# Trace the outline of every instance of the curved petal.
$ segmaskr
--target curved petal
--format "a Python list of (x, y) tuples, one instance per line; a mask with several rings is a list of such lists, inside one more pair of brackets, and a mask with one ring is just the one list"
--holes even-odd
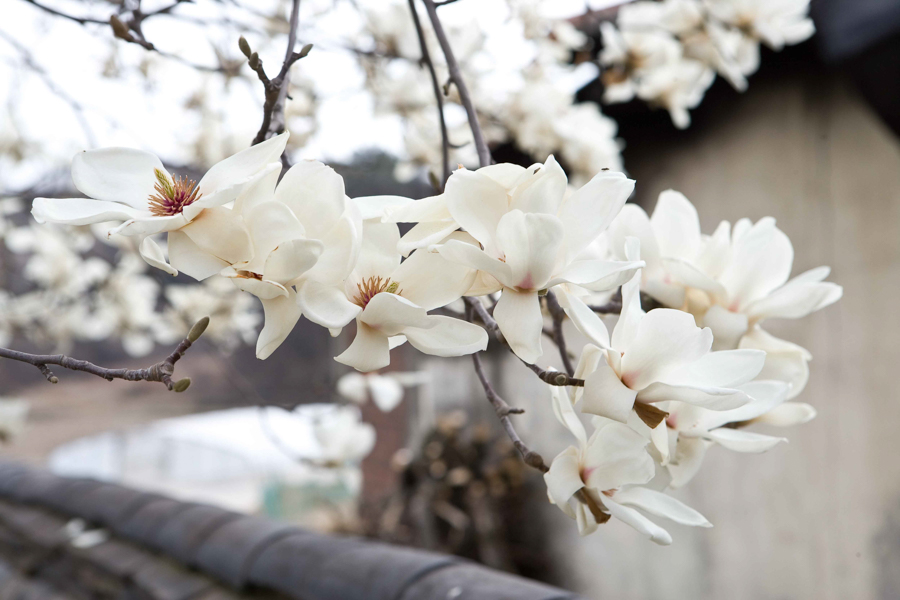
[(441, 242), (449, 235), (458, 229), (459, 225), (451, 219), (450, 220), (419, 223), (410, 229), (406, 234), (402, 236), (398, 244), (397, 249), (403, 256), (407, 256), (414, 250), (427, 247)]
[(248, 231), (239, 215), (230, 209), (223, 207), (214, 207), (203, 211), (196, 218), (181, 229), (200, 249), (229, 263), (234, 264), (249, 260), (253, 255), (253, 245)]
[(254, 209), (260, 204), (274, 200), (275, 191), (281, 171), (280, 166), (280, 162), (277, 165), (264, 169), (253, 179), (244, 186), (235, 200), (232, 208), (237, 214), (246, 215), (251, 214)]
[(180, 231), (170, 231), (168, 235), (168, 248), (169, 260), (174, 268), (200, 281), (218, 273), (229, 264), (224, 261), (202, 250), (184, 233)]
[(729, 410), (744, 406), (750, 401), (750, 397), (743, 391), (730, 388), (679, 386), (656, 382), (637, 393), (637, 400), (648, 403), (668, 401), (678, 401), (713, 410)]
[(789, 282), (789, 283), (765, 297), (748, 305), (746, 311), (750, 317), (759, 320), (770, 318), (780, 318), (793, 319), (800, 318), (836, 302), (842, 297), (843, 289), (840, 285), (828, 282), (803, 282), (799, 283)]
[(392, 293), (383, 292), (377, 294), (370, 299), (359, 317), (359, 321), (389, 336), (404, 334), (407, 327), (426, 329), (437, 324), (433, 317), (429, 317), (424, 309), (416, 305), (407, 299)]
[(671, 545), (672, 539), (668, 532), (654, 523), (634, 509), (620, 505), (610, 498), (601, 494), (600, 499), (611, 515), (627, 524), (652, 541), (660, 545)]
[(751, 432), (727, 428), (719, 428), (707, 433), (706, 437), (728, 449), (739, 452), (752, 453), (759, 453), (767, 451), (782, 442), (787, 442), (786, 438), (774, 437)]
[(72, 162), (72, 178), (77, 189), (89, 197), (110, 202), (120, 202), (142, 211), (148, 210), (148, 198), (155, 194), (154, 187), (157, 183), (156, 170), (169, 175), (159, 158), (150, 153), (134, 149), (113, 147), (87, 151), (76, 154)]
[(421, 352), (435, 356), (446, 357), (462, 356), (487, 349), (488, 335), (484, 329), (471, 323), (445, 316), (428, 316), (429, 327), (425, 329), (411, 327), (404, 329), (404, 333), (409, 343)]
[(280, 158), (285, 148), (289, 134), (285, 132), (239, 152), (221, 161), (212, 167), (204, 176), (198, 184), (202, 194), (209, 195), (238, 183), (243, 183), (252, 178), (272, 163), (278, 163), (280, 168)]
[(506, 189), (513, 189), (526, 174), (532, 171), (535, 167), (527, 169), (519, 165), (508, 163), (498, 163), (496, 164), (487, 166), (477, 169), (478, 174), (488, 177), (498, 183)]
[(362, 309), (347, 299), (342, 287), (324, 284), (310, 280), (302, 283), (299, 287), (297, 297), (297, 302), (306, 318), (319, 325), (331, 329), (343, 328), (358, 316)]
[(548, 287), (564, 282), (571, 283), (585, 287), (594, 291), (603, 291), (616, 288), (628, 281), (632, 278), (637, 270), (645, 266), (644, 261), (579, 260), (569, 264), (549, 282)]
[(568, 292), (561, 286), (554, 289), (560, 304), (577, 329), (592, 343), (601, 348), (606, 349), (610, 347), (609, 333), (601, 318), (578, 297)]
[(566, 192), (567, 180), (565, 173), (553, 156), (550, 155), (542, 167), (533, 174), (524, 179), (515, 189), (509, 205), (510, 210), (519, 210), (525, 213), (541, 213), (555, 216)]
[(534, 292), (519, 292), (505, 287), (494, 310), (493, 315), (501, 331), (515, 354), (528, 363), (533, 363), (542, 355), (541, 340), (543, 325), (543, 319), (538, 294)]
[(324, 246), (323, 251), (314, 267), (307, 272), (305, 277), (324, 283), (328, 283), (336, 285), (348, 278), (357, 263), (362, 243), (361, 223), (348, 211), (338, 221), (333, 228), (320, 239)]
[(659, 245), (660, 255), (665, 258), (675, 258), (690, 261), (698, 254), (701, 244), (701, 235), (699, 217), (693, 204), (681, 193), (671, 189), (662, 192), (659, 197), (656, 206), (650, 219), (651, 225), (654, 231), (656, 240)]
[(569, 430), (578, 442), (580, 448), (585, 448), (587, 444), (587, 435), (584, 427), (576, 412), (568, 394), (557, 386), (550, 386), (552, 407), (557, 420), (565, 427)]
[(674, 456), (667, 467), (672, 478), (669, 484), (671, 488), (679, 488), (685, 485), (695, 476), (702, 464), (706, 451), (713, 443), (704, 439), (679, 435)]
[(301, 311), (295, 300), (293, 291), (287, 295), (261, 300), (264, 309), (265, 319), (265, 324), (258, 338), (256, 349), (257, 358), (266, 359), (280, 346), (295, 326), (301, 315)]
[(406, 204), (385, 207), (383, 222), (404, 223), (419, 223), (445, 221), (451, 221), (452, 217), (448, 208), (446, 195), (442, 194), (436, 196), (425, 198)]
[(498, 247), (505, 255), (506, 263), (510, 268), (513, 286), (522, 290), (539, 290), (545, 288), (550, 280), (558, 263), (564, 232), (562, 224), (555, 216), (537, 213), (524, 213), (518, 210), (513, 210), (502, 217), (497, 227), (497, 235), (496, 240)]
[(54, 198), (35, 198), (32, 207), (32, 214), (38, 223), (48, 222), (75, 225), (84, 225), (109, 221), (124, 221), (141, 218), (150, 218), (150, 212), (140, 211), (120, 203), (81, 198), (58, 199)]
[(373, 374), (368, 376), (368, 384), (370, 393), (373, 401), (382, 412), (390, 412), (403, 400), (403, 387), (396, 379), (390, 376), (381, 376)]
[(631, 487), (620, 491), (615, 494), (615, 498), (619, 503), (636, 507), (656, 516), (667, 518), (675, 522), (689, 526), (712, 527), (711, 523), (700, 513), (665, 493), (642, 487)]
[[(646, 314), (641, 306), (640, 293), (641, 273), (635, 273), (631, 280), (622, 285), (622, 307), (619, 318), (614, 327), (611, 339), (612, 346), (620, 351), (624, 351), (630, 347), (638, 333), (640, 325)], [(637, 238), (628, 237), (626, 241), (626, 250), (633, 261), (639, 258), (640, 247)]]
[(712, 352), (708, 353), (692, 363), (671, 372), (665, 376), (662, 382), (673, 385), (688, 385), (712, 387), (734, 387), (747, 383), (756, 377), (762, 369), (766, 358), (766, 353), (760, 350), (744, 349)]
[(714, 337), (714, 349), (723, 350), (736, 348), (749, 327), (749, 318), (745, 313), (733, 312), (720, 305), (713, 305), (703, 315), (703, 324), (712, 330)]
[(320, 238), (333, 227), (346, 209), (346, 199), (343, 179), (331, 168), (318, 161), (303, 160), (291, 167), (283, 177), (275, 191), (275, 200), (284, 203), (295, 214), (306, 230), (308, 238)]
[(583, 475), (588, 487), (598, 491), (605, 491), (617, 489), (624, 485), (641, 485), (651, 480), (655, 473), (654, 461), (645, 449), (649, 441), (626, 425), (606, 419), (595, 419), (596, 430), (589, 440), (583, 456)]
[(444, 306), (458, 299), (469, 290), (475, 280), (476, 270), (456, 262), (447, 261), (441, 254), (418, 249), (393, 272), (391, 279), (399, 284), (401, 295), (427, 311)]
[(246, 271), (236, 271), (230, 265), (221, 271), (221, 275), (230, 279), (235, 286), (242, 290), (252, 294), (263, 300), (267, 300), (282, 297), (294, 296), (293, 290), (286, 287), (277, 282), (260, 279), (254, 276), (248, 276)]
[(449, 261), (458, 263), (488, 274), (492, 276), (503, 284), (510, 284), (512, 280), (511, 270), (507, 264), (490, 256), (482, 250), (471, 244), (451, 239), (435, 248), (438, 252)]
[(149, 237), (145, 237), (142, 241), (139, 247), (139, 253), (146, 263), (171, 275), (178, 276), (178, 271), (168, 264), (161, 249), (155, 241)]
[(182, 213), (176, 215), (161, 217), (139, 218), (130, 220), (123, 223), (109, 232), (111, 234), (119, 234), (129, 236), (138, 236), (151, 235), (163, 232), (174, 231), (180, 229), (185, 226), (188, 222)]
[(637, 396), (637, 392), (624, 385), (615, 372), (606, 360), (600, 360), (597, 369), (585, 378), (584, 392), (582, 398), (582, 412), (602, 416), (623, 423), (627, 422)]
[(361, 322), (357, 322), (357, 332), (353, 342), (345, 351), (334, 359), (338, 362), (352, 367), (362, 372), (374, 371), (390, 365), (390, 353), (387, 336)]
[(448, 210), (456, 222), (480, 242), (489, 253), (495, 253), (496, 247), (494, 236), (500, 220), (508, 211), (508, 195), (505, 188), (490, 178), (477, 172), (462, 169), (454, 172), (448, 180), (445, 189)]
[(723, 272), (719, 280), (725, 287), (736, 308), (740, 310), (753, 301), (764, 297), (785, 283), (789, 277), (793, 261), (793, 248), (787, 236), (776, 227), (774, 219), (764, 218), (740, 235), (736, 231), (734, 236), (732, 262)]
[[(187, 220), (192, 220), (205, 209), (222, 206), (233, 201), (237, 203), (248, 186), (254, 188), (259, 185), (258, 189), (254, 190), (254, 194), (262, 193), (266, 188), (268, 183), (274, 176), (275, 180), (281, 171), (281, 162), (275, 162), (267, 165), (248, 176), (236, 179), (232, 182), (202, 195), (194, 202), (184, 207), (182, 213)], [(240, 203), (245, 204), (246, 197)], [(272, 200), (270, 196), (264, 200)]]
[(723, 411), (704, 411), (697, 427), (708, 431), (725, 425), (729, 423), (739, 423), (754, 420), (760, 416), (769, 412), (784, 402), (790, 389), (789, 384), (778, 381), (754, 381), (744, 385), (740, 389), (750, 397), (750, 402), (739, 408)]
[(662, 263), (664, 270), (671, 280), (673, 280), (684, 286), (701, 290), (708, 292), (716, 296), (724, 296), (726, 292), (724, 287), (718, 282), (708, 275), (700, 271), (698, 267), (682, 259), (674, 258), (663, 258)]
[(677, 310), (661, 308), (652, 310), (646, 314), (640, 322), (635, 336), (622, 357), (622, 381), (632, 389), (640, 390), (655, 382), (663, 380), (674, 369), (693, 363), (708, 352), (712, 344), (713, 336), (710, 330), (697, 328), (692, 315)]
[(391, 223), (383, 223), (372, 221), (365, 221), (363, 225), (363, 231), (361, 247), (355, 270), (359, 276), (365, 278), (373, 276), (390, 277), (400, 263), (401, 258), (397, 248), (400, 237), (398, 225)]
[(395, 222), (384, 218), (386, 213), (392, 209), (397, 208), (401, 208), (416, 201), (411, 198), (401, 196), (385, 195), (367, 196), (353, 198), (352, 201), (356, 204), (360, 211), (361, 219), (366, 220), (375, 219), (386, 222)]
[(565, 230), (565, 244), (567, 261), (571, 261), (606, 229), (620, 211), (633, 191), (635, 182), (627, 178), (621, 173), (609, 171), (601, 171), (586, 184), (563, 202), (558, 213)]
[(548, 494), (552, 502), (561, 508), (568, 507), (568, 503), (574, 494), (584, 487), (580, 474), (580, 467), (577, 449), (571, 446), (553, 458), (548, 472), (544, 474), (544, 479), (547, 486)]
[(817, 414), (815, 408), (808, 404), (796, 402), (787, 402), (774, 408), (753, 420), (756, 423), (785, 427), (803, 424), (808, 422), (815, 418)]
[(740, 348), (755, 348), (766, 352), (766, 360), (763, 368), (759, 375), (759, 379), (769, 379), (787, 382), (791, 385), (791, 390), (788, 395), (788, 399), (794, 398), (803, 391), (809, 378), (809, 369), (808, 362), (812, 358), (809, 352), (800, 346), (772, 336), (757, 326), (741, 339)]
[(282, 243), (269, 254), (264, 266), (264, 275), (266, 279), (279, 282), (283, 284), (288, 284), (297, 279), (315, 265), (324, 248), (323, 244), (317, 240), (298, 239)]

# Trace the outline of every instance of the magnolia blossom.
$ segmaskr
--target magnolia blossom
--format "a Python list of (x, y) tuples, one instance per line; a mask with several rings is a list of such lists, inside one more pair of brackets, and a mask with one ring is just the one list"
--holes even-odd
[(403, 386), (399, 380), (390, 374), (382, 375), (375, 373), (367, 373), (349, 372), (338, 379), (336, 387), (339, 394), (343, 397), (357, 404), (363, 404), (371, 399), (382, 412), (390, 412), (403, 400)]
[(482, 272), (478, 290), (470, 290), (470, 295), (502, 291), (493, 315), (514, 352), (525, 361), (533, 362), (542, 355), (541, 340), (543, 322), (539, 296), (542, 291), (564, 283), (571, 283), (591, 289), (611, 289), (627, 279), (643, 263), (600, 260), (585, 254), (585, 250), (607, 226), (631, 193), (634, 183), (621, 173), (601, 172), (582, 188), (566, 197), (567, 177), (551, 155), (544, 164), (525, 169), (513, 164), (498, 164), (472, 171), (458, 169), (448, 180), (444, 194), (389, 211), (387, 218), (400, 221), (420, 221), (419, 225), (408, 233), (410, 246), (430, 243), (438, 235), (461, 226), (479, 243), (480, 247), (454, 238), (436, 246), (442, 257)]
[(389, 349), (406, 341), (422, 352), (438, 356), (459, 356), (486, 349), (488, 339), (485, 330), (473, 324), (445, 316), (429, 315), (428, 311), (444, 306), (460, 298), (471, 287), (476, 274), (473, 269), (447, 261), (437, 253), (419, 250), (402, 262), (397, 248), (400, 238), (398, 225), (367, 220), (363, 226), (362, 248), (356, 266), (344, 283), (342, 302), (355, 307), (357, 327), (355, 341), (335, 360), (364, 372), (386, 367), (390, 362)]
[(707, 449), (714, 443), (736, 452), (753, 453), (765, 452), (787, 439), (748, 431), (744, 427), (756, 424), (764, 424), (784, 427), (806, 423), (816, 416), (816, 410), (808, 404), (791, 402), (785, 402), (790, 388), (789, 384), (775, 381), (754, 381), (743, 386), (753, 398), (751, 402), (737, 409), (725, 411), (711, 411), (681, 403), (672, 403), (666, 408), (669, 412), (665, 422), (672, 450), (670, 459), (666, 465), (671, 476), (670, 487), (684, 486), (697, 472)]
[(698, 512), (664, 493), (640, 486), (647, 483), (654, 477), (655, 469), (654, 462), (646, 450), (647, 440), (629, 427), (611, 420), (599, 418), (595, 419), (595, 430), (589, 439), (573, 407), (570, 398), (557, 388), (552, 388), (554, 412), (558, 419), (574, 436), (578, 445), (569, 447), (554, 458), (548, 471), (544, 476), (551, 502), (576, 521), (581, 535), (589, 534), (612, 516), (628, 524), (656, 543), (666, 545), (672, 542), (671, 535), (632, 507), (687, 525), (711, 527), (710, 523)]
[[(218, 229), (220, 219), (212, 217), (197, 219), (207, 210), (215, 209), (235, 200), (246, 184), (267, 172), (280, 171), (280, 158), (289, 134), (285, 133), (240, 152), (216, 164), (197, 183), (185, 177), (173, 177), (154, 154), (127, 148), (107, 148), (79, 153), (73, 158), (72, 175), (76, 188), (89, 198), (36, 198), (31, 212), (39, 223), (49, 222), (83, 225), (107, 221), (123, 222), (109, 233), (141, 236), (170, 231), (170, 258), (175, 264), (182, 261), (184, 252), (193, 252), (200, 241), (221, 233)], [(148, 236), (141, 245), (141, 253), (150, 264), (164, 269), (174, 275), (178, 270), (167, 265), (157, 244)]]
[(370, 424), (362, 422), (360, 413), (358, 408), (351, 406), (314, 405), (298, 408), (299, 413), (310, 417), (314, 437), (320, 448), (320, 452), (317, 461), (327, 466), (341, 466), (357, 464), (369, 454), (374, 446), (376, 438), (375, 428)]
[(774, 337), (761, 329), (760, 323), (769, 318), (800, 318), (836, 302), (842, 295), (841, 285), (823, 281), (830, 272), (829, 267), (818, 267), (789, 280), (793, 259), (793, 248), (787, 236), (775, 226), (775, 220), (768, 216), (754, 224), (747, 219), (738, 220), (732, 231), (729, 222), (722, 222), (711, 236), (701, 235), (697, 211), (683, 195), (670, 190), (661, 194), (652, 217), (636, 206), (627, 205), (610, 227), (610, 237), (617, 242), (630, 235), (639, 238), (646, 266), (644, 273), (644, 291), (663, 304), (691, 312), (701, 324), (712, 329), (715, 349), (747, 348), (767, 351), (767, 359), (761, 377), (792, 383), (790, 398), (800, 393), (807, 382), (809, 353), (799, 346)]
[[(637, 273), (622, 288), (623, 306), (611, 339), (602, 320), (574, 294), (561, 293), (560, 302), (576, 326), (591, 342), (584, 348), (575, 376), (585, 379), (582, 411), (626, 423), (633, 408), (649, 426), (657, 428), (664, 414), (661, 410), (648, 408), (647, 404), (676, 400), (716, 410), (732, 409), (747, 403), (751, 398), (738, 387), (757, 376), (764, 364), (765, 353), (757, 350), (739, 350), (712, 352), (713, 335), (709, 328), (702, 329), (696, 326), (692, 314), (672, 309), (657, 309), (646, 312), (641, 308), (639, 284), (641, 275)], [(635, 261), (639, 253), (637, 240), (631, 237), (628, 241), (627, 256)]]
[(705, 5), (713, 16), (728, 24), (747, 32), (775, 50), (781, 50), (785, 45), (796, 44), (810, 38), (816, 30), (812, 21), (807, 15), (810, 0), (705, 0)]

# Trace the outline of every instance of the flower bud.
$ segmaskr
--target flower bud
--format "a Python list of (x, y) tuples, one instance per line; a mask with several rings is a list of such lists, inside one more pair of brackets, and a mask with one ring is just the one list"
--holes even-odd
[(240, 36), (238, 43), (240, 49), (243, 54), (249, 59), (251, 56), (252, 52), (248, 42), (243, 36)]
[(188, 389), (191, 383), (191, 378), (184, 378), (174, 383), (172, 390), (177, 393), (183, 392)]
[(187, 339), (191, 342), (196, 342), (199, 338), (205, 331), (209, 324), (210, 320), (208, 316), (204, 317), (195, 323), (187, 335)]

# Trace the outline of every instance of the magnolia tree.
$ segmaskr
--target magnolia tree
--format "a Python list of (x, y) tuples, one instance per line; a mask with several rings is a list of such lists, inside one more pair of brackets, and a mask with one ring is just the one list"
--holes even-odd
[[(703, 516), (665, 492), (689, 483), (714, 443), (737, 452), (763, 452), (785, 439), (747, 430), (756, 423), (790, 427), (815, 417), (812, 406), (794, 401), (807, 382), (809, 351), (764, 331), (766, 318), (799, 318), (837, 301), (842, 293), (823, 266), (791, 278), (794, 248), (772, 218), (723, 222), (710, 234), (701, 233), (697, 212), (687, 198), (672, 190), (661, 194), (651, 215), (628, 201), (635, 185), (612, 159), (586, 177), (587, 161), (575, 170), (576, 188), (554, 155), (528, 167), (492, 161), (489, 144), (495, 125), (480, 106), (438, 13), (442, 4), (429, 0), (393, 6), (390, 18), (370, 20), (396, 58), (421, 60), (432, 93), (440, 118), (428, 125), (440, 133), (424, 136), (439, 157), (438, 194), (418, 201), (397, 196), (347, 197), (341, 175), (317, 160), (286, 166), (285, 108), (291, 66), (309, 53), (309, 45), (295, 53), (299, 1), (293, 1), (288, 51), (278, 74), (272, 76), (243, 37), (238, 45), (265, 88), (264, 118), (254, 145), (216, 164), (196, 179), (171, 173), (154, 154), (126, 148), (93, 149), (75, 156), (71, 176), (84, 198), (36, 198), (33, 205), (32, 241), (59, 224), (79, 226), (116, 222), (106, 229), (110, 243), (134, 246), (147, 264), (171, 276), (183, 273), (203, 283), (197, 289), (230, 282), (237, 291), (228, 308), (210, 308), (166, 359), (143, 370), (108, 369), (63, 355), (36, 355), (0, 348), (0, 356), (33, 364), (54, 384), (53, 366), (86, 371), (108, 379), (157, 381), (182, 392), (191, 380), (174, 378), (174, 364), (218, 317), (240, 320), (241, 305), (256, 296), (264, 309), (264, 325), (255, 342), (258, 359), (273, 355), (302, 316), (336, 335), (351, 326), (356, 337), (334, 360), (368, 374), (343, 378), (339, 392), (356, 402), (371, 396), (386, 410), (398, 403), (404, 382), (374, 373), (390, 365), (391, 349), (406, 343), (422, 353), (443, 357), (472, 356), (474, 370), (500, 422), (526, 464), (543, 473), (549, 498), (587, 535), (614, 516), (656, 543), (669, 544), (672, 537), (647, 515), (695, 526), (711, 526)], [(621, 101), (631, 94), (664, 105), (681, 125), (700, 87), (682, 78), (685, 71), (719, 72), (739, 88), (755, 67), (759, 41), (777, 47), (811, 35), (805, 2), (667, 0), (635, 3), (618, 11), (618, 29), (608, 21), (603, 25), (605, 78), (610, 96)], [(489, 343), (508, 349), (531, 371), (572, 443), (547, 460), (519, 437), (514, 420), (523, 410), (501, 398), (488, 377), (481, 358)], [(524, 91), (512, 105), (526, 111), (514, 119), (525, 130), (562, 136), (533, 146), (578, 155), (592, 143), (585, 137), (572, 145), (558, 132), (579, 130), (562, 112), (546, 112)], [(462, 106), (478, 168), (449, 168), (452, 134), (443, 117), (448, 100)], [(546, 39), (549, 57), (584, 41), (570, 23), (526, 32)], [(329, 426), (344, 448), (358, 429), (358, 415)], [(580, 348), (566, 341), (564, 323), (569, 322), (587, 342)], [(127, 307), (136, 287), (121, 284)], [(560, 369), (541, 367), (557, 352)], [(203, 294), (183, 302), (204, 309)], [(677, 82), (679, 89), (660, 92), (663, 81)], [(137, 39), (127, 28), (116, 34)], [(525, 124), (539, 113), (544, 122)], [(399, 223), (413, 224), (402, 236)], [(371, 81), (385, 83), (374, 69)]]

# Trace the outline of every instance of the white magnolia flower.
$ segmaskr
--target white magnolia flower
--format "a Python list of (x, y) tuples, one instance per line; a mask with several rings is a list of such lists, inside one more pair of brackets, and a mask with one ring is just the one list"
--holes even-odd
[(358, 407), (348, 406), (325, 405), (319, 406), (299, 407), (298, 412), (311, 416), (313, 434), (320, 447), (319, 461), (328, 466), (340, 466), (359, 463), (372, 451), (376, 438), (375, 428), (370, 424), (362, 422)]
[(359, 255), (361, 220), (354, 204), (345, 196), (343, 179), (329, 167), (317, 161), (302, 161), (291, 168), (277, 185), (278, 172), (274, 171), (256, 179), (236, 200), (233, 210), (223, 209), (219, 233), (204, 247), (211, 250), (226, 243), (247, 245), (246, 259), (229, 264), (219, 257), (203, 251), (192, 254), (192, 271), (201, 278), (219, 270), (239, 288), (260, 297), (265, 313), (265, 325), (257, 342), (257, 357), (265, 359), (283, 342), (303, 313), (311, 320), (325, 327), (336, 328), (348, 324), (356, 315), (359, 309), (344, 300), (341, 289)]
[(814, 418), (817, 413), (809, 404), (786, 402), (790, 386), (784, 382), (760, 380), (748, 383), (743, 388), (754, 398), (751, 402), (737, 409), (725, 411), (712, 411), (681, 403), (671, 403), (667, 408), (669, 414), (665, 421), (671, 447), (671, 459), (665, 463), (672, 478), (669, 486), (674, 488), (683, 486), (695, 475), (709, 446), (716, 444), (737, 452), (758, 453), (767, 451), (787, 439), (748, 431), (743, 427), (755, 424), (765, 424), (785, 427), (805, 423)]
[(389, 349), (406, 341), (422, 352), (438, 356), (459, 356), (486, 349), (488, 340), (486, 332), (479, 326), (450, 317), (429, 315), (428, 311), (444, 306), (460, 298), (472, 285), (476, 272), (468, 267), (447, 261), (439, 254), (422, 250), (417, 251), (401, 263), (401, 256), (397, 249), (400, 238), (398, 225), (367, 220), (363, 225), (362, 249), (356, 266), (344, 284), (342, 302), (355, 307), (357, 330), (354, 342), (335, 360), (364, 372), (385, 368), (390, 362)]
[[(543, 323), (539, 295), (542, 291), (566, 282), (598, 290), (615, 288), (641, 266), (641, 262), (615, 262), (586, 257), (582, 254), (615, 216), (632, 191), (634, 182), (620, 173), (602, 171), (582, 188), (567, 197), (567, 177), (551, 155), (544, 164), (525, 169), (513, 164), (498, 164), (472, 171), (461, 169), (452, 174), (443, 195), (413, 203), (390, 212), (389, 219), (420, 221), (420, 225), (409, 232), (416, 244), (433, 241), (432, 231), (441, 232), (461, 226), (479, 242), (481, 247), (453, 238), (437, 246), (439, 253), (449, 260), (480, 271), (489, 277), (491, 289), (480, 289), (481, 294), (503, 290), (493, 314), (503, 334), (516, 354), (525, 361), (533, 362), (542, 355), (541, 334)], [(419, 236), (418, 227), (427, 234)]]
[(689, 311), (705, 326), (711, 328), (715, 338), (714, 349), (748, 348), (767, 351), (767, 359), (761, 377), (792, 383), (791, 398), (801, 392), (808, 378), (808, 362), (811, 357), (805, 349), (771, 336), (758, 326), (766, 318), (800, 318), (836, 302), (842, 295), (841, 285), (823, 281), (830, 272), (829, 267), (818, 267), (789, 280), (793, 259), (793, 248), (787, 236), (775, 226), (774, 219), (767, 217), (753, 224), (747, 219), (738, 220), (732, 231), (728, 222), (722, 222), (711, 236), (701, 235), (697, 211), (684, 196), (675, 191), (662, 192), (651, 219), (638, 206), (627, 205), (610, 227), (610, 236), (619, 247), (626, 236), (638, 236), (647, 266), (644, 272), (644, 291), (665, 305)]
[(654, 477), (655, 469), (654, 462), (646, 450), (647, 440), (627, 426), (607, 419), (595, 419), (595, 430), (589, 439), (568, 397), (558, 388), (552, 388), (554, 413), (577, 440), (578, 445), (569, 447), (553, 459), (549, 470), (544, 476), (551, 502), (576, 521), (581, 535), (589, 534), (612, 516), (626, 523), (656, 543), (666, 545), (673, 540), (667, 532), (634, 508), (687, 525), (711, 527), (710, 523), (698, 512), (666, 494), (640, 486), (647, 483)]
[(808, 18), (809, 0), (705, 0), (706, 7), (714, 17), (762, 41), (774, 50), (780, 50), (786, 45), (797, 44), (811, 37), (816, 30), (812, 20)]
[[(190, 250), (211, 238), (224, 239), (219, 212), (227, 210), (221, 206), (233, 201), (247, 184), (261, 175), (281, 168), (280, 158), (289, 134), (284, 133), (240, 152), (216, 164), (196, 183), (186, 178), (174, 178), (155, 155), (138, 150), (125, 148), (109, 148), (78, 153), (73, 159), (72, 175), (76, 188), (89, 198), (36, 198), (31, 212), (39, 223), (49, 222), (84, 225), (106, 221), (124, 222), (109, 233), (142, 236), (163, 232), (176, 232), (181, 239), (177, 245), (170, 234), (170, 259), (175, 263), (181, 262), (180, 254), (186, 247)], [(147, 262), (174, 274), (178, 272), (166, 264), (161, 251), (152, 238), (146, 238), (139, 249)], [(220, 210), (204, 214), (205, 208)]]
[[(750, 401), (749, 395), (738, 387), (757, 376), (764, 364), (765, 353), (757, 350), (739, 350), (712, 352), (713, 335), (710, 329), (697, 327), (691, 314), (677, 310), (662, 308), (644, 312), (640, 303), (640, 273), (622, 287), (623, 306), (611, 339), (601, 319), (576, 296), (565, 293), (560, 294), (560, 302), (576, 326), (590, 341), (582, 353), (575, 376), (585, 379), (582, 411), (627, 423), (633, 408), (652, 427), (657, 427), (664, 415), (646, 404), (676, 400), (716, 410), (726, 410), (739, 407)], [(639, 253), (637, 240), (631, 237), (628, 241), (627, 257), (636, 260)]]
[(611, 22), (603, 22), (600, 27), (604, 46), (599, 58), (602, 65), (607, 68), (603, 77), (605, 103), (629, 102), (637, 93), (639, 82), (650, 73), (679, 62), (682, 58), (682, 48), (676, 39), (666, 32), (649, 30), (643, 31), (619, 30)]

